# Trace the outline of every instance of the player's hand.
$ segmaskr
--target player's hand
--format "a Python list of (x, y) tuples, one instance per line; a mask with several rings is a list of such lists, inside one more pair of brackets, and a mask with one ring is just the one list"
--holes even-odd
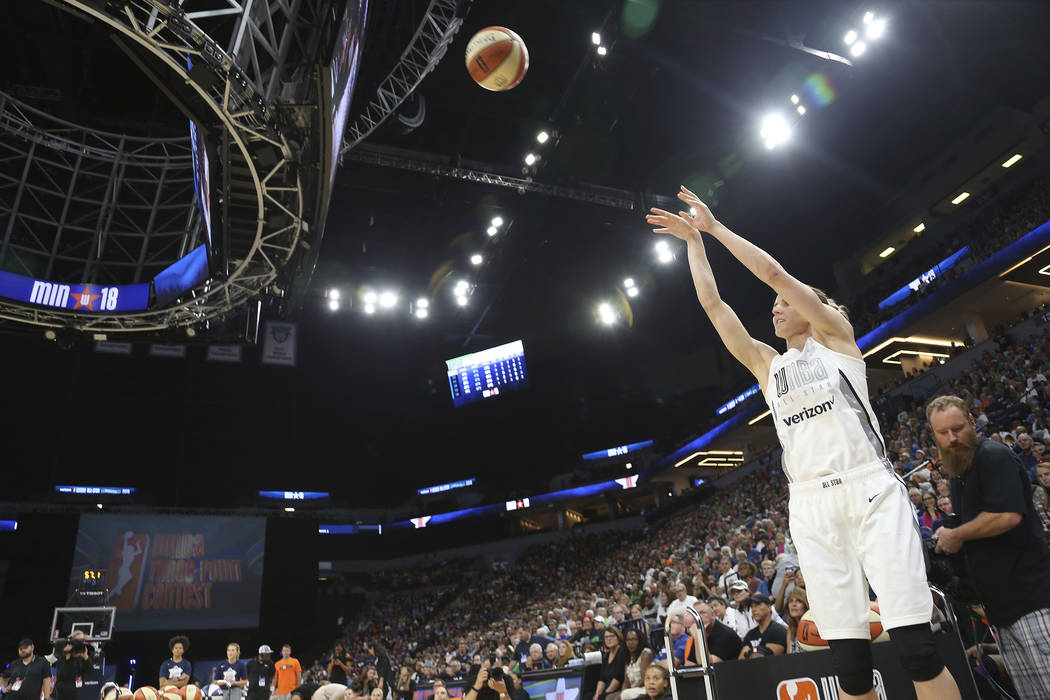
[(676, 214), (657, 208), (652, 208), (651, 213), (646, 216), (647, 223), (654, 227), (654, 233), (670, 234), (686, 242), (692, 239), (700, 240), (699, 231), (684, 217), (689, 215), (686, 211)]
[(677, 197), (692, 210), (684, 213), (686, 218), (694, 227), (700, 231), (709, 231), (718, 223), (710, 209), (706, 204), (701, 201), (697, 195), (682, 185)]

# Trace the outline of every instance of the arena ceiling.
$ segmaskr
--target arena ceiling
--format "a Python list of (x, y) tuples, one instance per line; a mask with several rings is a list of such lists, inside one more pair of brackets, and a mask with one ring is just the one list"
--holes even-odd
[[(213, 504), (236, 501), (255, 488), (322, 489), (360, 506), (400, 503), (417, 487), (474, 476), (488, 487), (527, 494), (574, 465), (582, 452), (653, 438), (668, 449), (711, 423), (715, 408), (751, 382), (720, 347), (697, 305), (684, 261), (659, 265), (641, 208), (652, 194), (671, 196), (682, 181), (711, 195), (724, 222), (773, 252), (798, 277), (834, 289), (830, 264), (885, 235), (885, 205), (937, 154), (999, 105), (1025, 111), (1046, 94), (1048, 5), (1026, 2), (856, 4), (837, 2), (766, 3), (617, 0), (474, 1), (448, 54), (401, 111), (410, 123), (425, 103), (424, 121), (413, 128), (393, 118), (366, 139), (360, 150), (516, 177), (576, 192), (627, 194), (633, 210), (364, 163), (348, 153), (337, 179), (318, 267), (300, 316), (300, 366), (293, 370), (134, 358), (109, 358), (20, 338), (3, 351), (12, 366), (27, 366), (36, 384), (19, 390), (28, 407), (18, 457), (39, 464), (35, 489), (105, 467), (113, 480), (148, 481), (158, 500)], [(2, 23), (10, 54), (6, 88), (38, 89), (66, 119), (166, 137), (183, 128), (151, 84), (129, 71), (119, 50), (41, 1), (20, 0), (16, 14)], [(523, 339), (532, 387), (521, 393), (455, 410), (449, 398), (443, 360), (516, 339)], [(489, 24), (513, 28), (530, 47), (530, 69), (521, 85), (507, 93), (490, 93), (471, 83), (461, 60), (468, 37)], [(374, 1), (353, 109), (360, 112), (409, 39), (427, 3)], [(714, 245), (712, 257), (723, 293), (760, 338), (773, 340), (765, 316), (771, 295)], [(888, 20), (886, 34), (849, 66), (798, 48), (850, 55), (842, 37), (869, 9)], [(41, 422), (57, 399), (71, 422), (85, 406), (108, 417), (100, 449), (85, 459), (85, 437)], [(771, 109), (793, 114), (792, 93), (808, 106), (787, 145), (768, 152), (758, 135), (758, 124)], [(406, 311), (365, 315), (357, 295), (368, 289), (394, 289), (405, 302), (427, 296), (431, 314), (422, 322)], [(603, 300), (615, 304), (621, 320), (610, 328), (597, 323), (594, 310)], [(462, 277), (474, 286), (467, 307), (457, 307), (451, 288)], [(626, 276), (635, 279), (642, 293), (629, 300), (618, 292)], [(333, 312), (323, 295), (333, 287), (347, 300)], [(494, 238), (484, 233), (494, 215), (507, 222)], [(527, 152), (541, 156), (537, 168), (521, 173)], [(599, 57), (591, 34), (598, 31), (608, 54)], [(545, 146), (534, 139), (541, 128), (555, 135)], [(476, 268), (468, 260), (477, 251), (485, 260)]]

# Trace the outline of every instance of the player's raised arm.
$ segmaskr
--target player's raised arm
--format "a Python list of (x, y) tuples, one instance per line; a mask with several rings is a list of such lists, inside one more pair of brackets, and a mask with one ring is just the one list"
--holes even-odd
[(760, 280), (772, 288), (790, 305), (796, 309), (824, 339), (854, 342), (853, 328), (843, 315), (836, 308), (822, 302), (813, 288), (795, 278), (770, 254), (732, 231), (715, 219), (709, 208), (692, 192), (683, 186), (677, 197), (697, 213), (689, 215), (690, 222), (695, 228), (708, 233), (724, 245), (730, 253)]
[(699, 301), (728, 350), (758, 379), (760, 386), (764, 392), (771, 360), (777, 354), (774, 349), (750, 336), (731, 307), (721, 299), (700, 233), (693, 225), (682, 216), (683, 212), (677, 215), (654, 207), (647, 217), (647, 222), (654, 227), (654, 233), (668, 233), (685, 241), (687, 245), (689, 265)]

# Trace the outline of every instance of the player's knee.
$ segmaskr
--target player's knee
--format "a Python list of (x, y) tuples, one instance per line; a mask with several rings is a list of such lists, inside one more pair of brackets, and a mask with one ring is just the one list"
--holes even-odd
[(832, 654), (835, 669), (841, 689), (849, 695), (863, 695), (873, 688), (873, 665), (870, 641), (866, 639), (836, 639), (828, 641)]
[(888, 633), (895, 646), (902, 665), (914, 682), (923, 682), (931, 680), (939, 675), (944, 667), (937, 650), (936, 643), (929, 625), (924, 623), (889, 629)]

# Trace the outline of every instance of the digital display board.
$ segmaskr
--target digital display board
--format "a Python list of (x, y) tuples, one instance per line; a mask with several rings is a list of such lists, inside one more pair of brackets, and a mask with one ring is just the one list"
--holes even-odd
[(114, 487), (92, 486), (64, 486), (60, 485), (55, 487), (56, 493), (67, 495), (81, 495), (92, 496), (96, 495), (119, 496), (127, 496), (134, 495), (136, 489), (132, 487)]
[(150, 283), (126, 285), (100, 285), (85, 283), (63, 283), (27, 277), (0, 270), (0, 296), (20, 302), (70, 311), (78, 311), (86, 313), (116, 313), (147, 310), (149, 303)]
[(200, 245), (185, 256), (157, 274), (154, 279), (155, 306), (163, 307), (168, 305), (193, 288), (207, 280), (210, 276), (207, 250), (205, 245)]
[(290, 501), (300, 501), (328, 499), (330, 496), (329, 492), (295, 491), (259, 491), (258, 493), (261, 498)]
[(417, 494), (422, 496), (434, 494), (471, 486), (475, 484), (476, 478), (467, 479), (434, 486), (417, 489)]
[(759, 392), (760, 388), (757, 383), (721, 406), (716, 411), (716, 415), (722, 415), (732, 410), (752, 396)]
[(588, 453), (582, 455), (582, 460), (591, 461), (605, 459), (623, 455), (638, 451), (650, 447), (654, 444), (654, 440), (645, 440), (647, 441), (638, 442)]
[(211, 516), (113, 515), (91, 514), (81, 516), (70, 578), (70, 592), (75, 591), (84, 570), (105, 570), (105, 588), (109, 591), (103, 605), (116, 607), (121, 631), (253, 628), (258, 626), (266, 518)]
[(951, 255), (880, 302), (877, 307), (881, 310), (894, 306), (950, 270), (970, 251), (969, 246), (965, 246)]
[(0, 520), (0, 531), (17, 531), (18, 525), (18, 520)]
[(371, 533), (382, 534), (383, 527), (382, 524), (321, 524), (318, 528), (319, 534), (337, 535), (338, 534), (352, 534)]
[(193, 170), (196, 198), (201, 217), (203, 236), (209, 252), (212, 248), (212, 229), (210, 172), (207, 145), (205, 137), (201, 129), (194, 122), (190, 120), (190, 136), (193, 164)]
[(360, 64), (368, 6), (368, 0), (347, 0), (341, 21), (329, 69), (329, 83), (332, 112), (330, 119), (331, 167), (328, 177), (329, 189), (334, 179), (355, 83)]
[(522, 499), (511, 500), (505, 502), (505, 507), (507, 511), (512, 511), (530, 508), (530, 498), (524, 498)]
[(446, 361), (449, 383), (454, 405), (458, 407), (476, 401), (497, 396), (503, 391), (517, 389), (527, 384), (527, 378), (522, 340), (513, 342)]

